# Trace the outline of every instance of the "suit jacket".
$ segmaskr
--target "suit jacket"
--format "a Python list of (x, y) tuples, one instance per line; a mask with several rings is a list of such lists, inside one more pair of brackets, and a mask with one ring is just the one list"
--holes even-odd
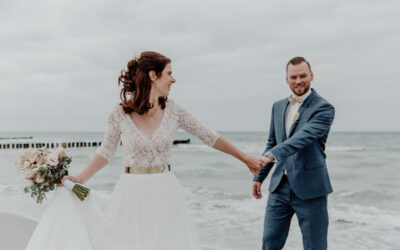
[[(298, 110), (299, 116), (298, 120), (293, 124), (287, 138), (285, 130), (285, 114), (289, 103), (287, 98), (281, 100), (274, 103), (272, 111), (268, 142), (264, 154), (269, 151), (274, 155), (277, 161), (275, 170), (271, 178), (269, 189), (270, 192), (274, 192), (278, 186), (286, 168), (288, 180), (295, 194), (301, 199), (311, 199), (323, 196), (332, 192), (332, 188), (329, 177), (326, 165), (325, 145), (335, 113), (334, 107), (323, 98), (312, 88), (312, 93), (306, 98)], [(262, 183), (275, 163), (270, 163), (260, 170), (259, 176), (254, 178), (254, 181), (258, 181)]]

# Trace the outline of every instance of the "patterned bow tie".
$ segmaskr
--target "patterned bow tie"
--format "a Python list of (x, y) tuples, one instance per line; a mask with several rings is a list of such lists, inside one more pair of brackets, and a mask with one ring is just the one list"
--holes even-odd
[(291, 95), (288, 99), (288, 100), (290, 103), (291, 104), (299, 103), (300, 105), (304, 102), (303, 101), (302, 99), (298, 97), (292, 97)]

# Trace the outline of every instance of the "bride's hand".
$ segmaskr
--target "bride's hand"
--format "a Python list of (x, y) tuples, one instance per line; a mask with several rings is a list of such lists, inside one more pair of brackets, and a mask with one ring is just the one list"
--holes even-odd
[[(69, 180), (75, 183), (79, 183), (82, 184), (79, 178), (80, 177), (75, 176), (71, 176), (67, 175), (65, 176), (63, 176), (62, 181), (63, 183), (65, 180)], [(59, 188), (60, 187), (64, 186), (62, 182), (61, 184), (58, 184)]]
[(261, 161), (260, 157), (250, 156), (248, 155), (245, 162), (250, 171), (254, 176), (258, 176), (258, 171), (259, 173), (260, 168), (264, 166), (262, 160)]

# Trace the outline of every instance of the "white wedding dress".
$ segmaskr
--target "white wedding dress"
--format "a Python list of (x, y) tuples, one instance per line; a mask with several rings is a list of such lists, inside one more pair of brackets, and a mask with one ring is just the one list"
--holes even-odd
[[(150, 174), (121, 174), (111, 196), (95, 190), (91, 190), (89, 195), (84, 201), (80, 201), (74, 194), (65, 188), (57, 188), (34, 232), (27, 246), (26, 250), (197, 250), (201, 249), (199, 241), (188, 210), (181, 186), (172, 172)], [(218, 134), (204, 126), (182, 107), (176, 104), (172, 100), (168, 100), (161, 123), (151, 139), (147, 138), (138, 128), (128, 114), (124, 113), (120, 105), (116, 105), (111, 112), (108, 119), (104, 142), (96, 152), (110, 161), (121, 140), (124, 154), (124, 164), (121, 168), (122, 173), (124, 167), (145, 168), (169, 165), (173, 140), (176, 130), (181, 128), (196, 136), (209, 146), (213, 146), (218, 138)]]

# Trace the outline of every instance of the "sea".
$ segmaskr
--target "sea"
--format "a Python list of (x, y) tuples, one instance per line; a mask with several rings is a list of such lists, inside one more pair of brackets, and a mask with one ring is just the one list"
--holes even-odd
[[(328, 169), (334, 192), (328, 196), (329, 225), (328, 242), (329, 249), (349, 249), (353, 250), (376, 249), (400, 249), (400, 132), (330, 132), (326, 149)], [(252, 176), (245, 165), (231, 156), (218, 151), (203, 144), (195, 137), (183, 131), (178, 131), (175, 139), (191, 139), (190, 144), (180, 144), (173, 147), (172, 158), (172, 170), (180, 182), (183, 189), (204, 250), (261, 250), (264, 217), (268, 193), (269, 176), (261, 187), (264, 197), (258, 201), (251, 196)], [(28, 184), (14, 166), (18, 158), (18, 149), (0, 149), (0, 212), (13, 213), (39, 220), (52, 196), (52, 192), (40, 206), (22, 190)], [(103, 132), (70, 132), (48, 133), (28, 132), (26, 133), (0, 133), (0, 144), (24, 142), (89, 142), (102, 141)], [(86, 183), (88, 187), (108, 193), (112, 192), (119, 175), (123, 172), (121, 146), (114, 157), (107, 166), (100, 171)], [(260, 155), (264, 150), (267, 138), (267, 132), (220, 132), (220, 134), (246, 153)], [(69, 170), (71, 175), (77, 175), (87, 164), (97, 147), (69, 148), (68, 152), (72, 157), (72, 162)], [(290, 231), (284, 249), (302, 249), (302, 238), (296, 215), (292, 220)], [(33, 137), (30, 139), (13, 139), (17, 137)]]

